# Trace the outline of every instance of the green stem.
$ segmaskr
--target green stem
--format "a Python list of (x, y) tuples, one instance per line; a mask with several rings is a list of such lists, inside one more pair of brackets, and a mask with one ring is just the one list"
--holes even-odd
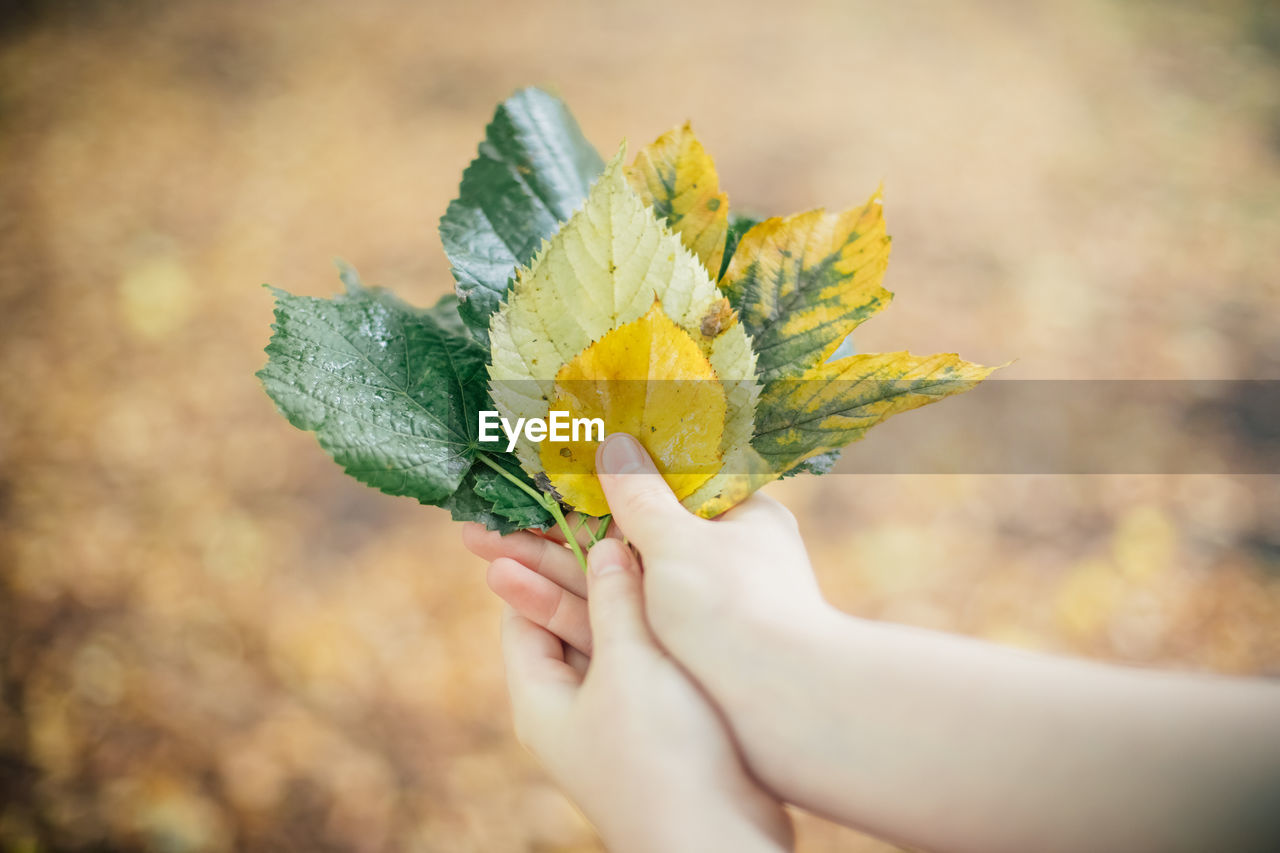
[(560, 527), (565, 533), (567, 543), (577, 559), (584, 573), (587, 573), (587, 564), (585, 555), (577, 540), (575, 532), (571, 530), (558, 502), (554, 498), (547, 496), (545, 506), (551, 513)]
[(594, 545), (603, 539), (606, 535), (611, 522), (611, 515), (606, 515), (600, 518), (600, 522), (596, 530), (591, 534), (591, 544)]
[(577, 540), (576, 533), (569, 525), (555, 497), (543, 493), (531, 487), (519, 478), (510, 473), (507, 469), (484, 453), (478, 453), (477, 457), (496, 472), (531, 496), (551, 514), (562, 531), (584, 574), (587, 570), (586, 558)]

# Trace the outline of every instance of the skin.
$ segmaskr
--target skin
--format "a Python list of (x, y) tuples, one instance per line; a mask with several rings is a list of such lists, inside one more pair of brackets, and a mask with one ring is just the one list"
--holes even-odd
[(766, 794), (746, 771), (728, 731), (713, 705), (657, 644), (645, 619), (639, 566), (631, 549), (612, 539), (592, 548), (589, 564), (589, 626), (593, 642), (589, 668), (581, 651), (575, 660), (557, 636), (509, 607), (504, 614), (503, 649), (517, 735), (593, 822), (613, 851), (703, 851), (707, 850), (776, 851), (792, 847), (791, 825), (778, 800)]
[[(643, 608), (653, 637), (715, 704), (751, 775), (776, 797), (899, 843), (937, 851), (1259, 851), (1280, 849), (1280, 686), (1269, 682), (1145, 671), (1025, 653), (950, 635), (853, 619), (823, 601), (792, 517), (781, 505), (759, 494), (715, 521), (700, 520), (683, 509), (637, 444), (627, 436), (611, 436), (601, 448), (597, 468), (616, 523), (643, 562)], [(605, 621), (591, 616), (597, 597), (565, 547), (527, 532), (501, 538), (472, 526), (463, 535), (469, 549), (491, 562), (488, 583), (528, 622), (561, 639), (591, 678)], [(592, 791), (601, 802), (580, 802), (587, 814), (637, 807), (621, 790), (628, 762), (614, 752), (610, 786)], [(725, 812), (724, 787), (700, 789), (709, 815)], [(558, 777), (573, 797), (572, 773), (592, 774), (590, 756)], [(639, 737), (622, 751), (642, 755), (656, 743)], [(696, 813), (676, 833), (698, 834), (704, 827)], [(682, 741), (679, 762), (694, 762), (697, 749)], [(583, 715), (575, 736), (604, 723)], [(616, 553), (619, 543), (607, 540), (594, 548)], [(601, 828), (607, 843), (626, 842)]]

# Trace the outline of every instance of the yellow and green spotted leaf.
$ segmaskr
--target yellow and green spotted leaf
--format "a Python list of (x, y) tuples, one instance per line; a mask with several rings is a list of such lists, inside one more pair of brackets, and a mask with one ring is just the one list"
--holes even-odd
[(863, 437), (866, 431), (893, 415), (970, 389), (996, 369), (970, 363), (953, 354), (916, 356), (906, 352), (853, 355), (813, 368), (802, 376), (767, 383), (760, 395), (753, 448), (778, 472), (785, 472), (802, 462), (836, 450)]
[(882, 213), (881, 194), (878, 190), (864, 206), (835, 214), (817, 210), (785, 218), (772, 218), (756, 224), (742, 237), (720, 285), (729, 298), (753, 340), (758, 357), (758, 376), (765, 382), (798, 376), (826, 361), (854, 328), (885, 306), (893, 295), (881, 286), (891, 248)]
[(683, 126), (669, 131), (640, 151), (628, 172), (628, 179), (638, 194), (699, 259), (712, 277), (719, 275), (729, 224), (728, 196), (721, 190), (713, 162), (687, 122)]

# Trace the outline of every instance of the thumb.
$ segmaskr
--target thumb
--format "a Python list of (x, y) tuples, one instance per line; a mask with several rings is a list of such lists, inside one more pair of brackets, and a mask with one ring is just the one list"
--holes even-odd
[(652, 642), (645, 619), (643, 605), (642, 581), (636, 557), (629, 547), (617, 539), (604, 539), (595, 545), (588, 554), (589, 577), (588, 582), (588, 611), (593, 640), (593, 655), (608, 654), (608, 650), (621, 644), (640, 642), (647, 644)]
[(624, 433), (613, 433), (601, 444), (597, 452), (596, 468), (610, 511), (624, 534), (646, 558), (652, 558), (670, 543), (680, 539), (680, 530), (697, 519), (682, 506), (641, 444), (633, 437)]

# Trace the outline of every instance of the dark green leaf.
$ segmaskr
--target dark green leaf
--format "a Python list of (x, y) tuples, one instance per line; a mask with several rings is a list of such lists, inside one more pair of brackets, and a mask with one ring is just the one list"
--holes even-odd
[(603, 161), (584, 136), (563, 101), (534, 87), (516, 93), (499, 106), (473, 161), (464, 173), (458, 198), (450, 204), (440, 224), (440, 235), (456, 280), (462, 318), (481, 340), (487, 335), (489, 317), (504, 297), (515, 268), (530, 261), (545, 239), (549, 239), (582, 202), (593, 180), (603, 168)]
[(720, 269), (717, 276), (717, 280), (722, 277), (727, 269), (741, 239), (744, 234), (762, 220), (749, 216), (731, 214), (729, 227), (726, 238), (726, 245)]
[[(455, 492), (440, 505), (450, 511), (454, 521), (475, 521), (504, 534), (520, 529), (547, 528), (553, 523), (552, 517), (541, 505), (525, 492), (481, 462), (477, 462), (468, 472)], [(511, 457), (511, 462), (503, 466), (533, 487)]]
[(476, 463), (467, 472), (454, 493), (442, 500), (439, 505), (450, 512), (453, 520), (461, 522), (470, 521), (482, 523), (489, 529), (498, 530), (505, 534), (517, 529), (516, 525), (493, 512), (492, 502), (475, 493), (475, 475), (483, 470), (490, 470), (482, 463)]
[(459, 314), (459, 301), (455, 293), (447, 293), (442, 295), (435, 305), (428, 311), (443, 328), (456, 335), (463, 337), (469, 337), (469, 330)]
[[(486, 467), (483, 471), (477, 468), (475, 475), (475, 492), (491, 504), (493, 512), (521, 528), (547, 528), (553, 523), (553, 518), (543, 505), (526, 492), (496, 472)], [(532, 488), (535, 487), (513, 462), (505, 467)]]
[(353, 269), (341, 266), (348, 293), (329, 299), (295, 296), (276, 289), (275, 331), (266, 351), (270, 359), (257, 375), (281, 412), (298, 428), (315, 432), (322, 447), (354, 477), (389, 494), (411, 496), (424, 503), (437, 504), (452, 495), (473, 463), (477, 412), (486, 402), (485, 349), (460, 331), (448, 302), (431, 311), (416, 310), (382, 290), (362, 287)]

